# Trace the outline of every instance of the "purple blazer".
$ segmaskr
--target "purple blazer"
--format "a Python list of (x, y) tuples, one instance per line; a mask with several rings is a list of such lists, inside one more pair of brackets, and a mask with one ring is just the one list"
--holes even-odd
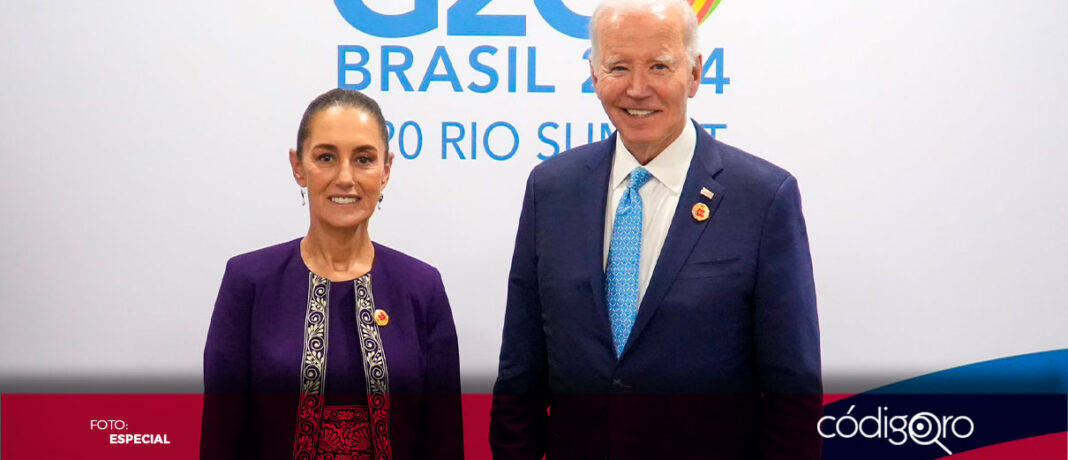
[[(352, 281), (354, 287), (332, 283), (310, 272), (301, 258), (299, 239), (234, 257), (228, 261), (213, 314), (204, 353), (205, 397), (200, 458), (314, 458), (324, 402), (339, 395), (352, 395), (370, 410), (370, 431), (376, 459), (458, 459), (463, 458), (458, 347), (453, 319), (439, 271), (423, 262), (376, 243), (374, 264), (369, 274)], [(339, 285), (356, 298), (346, 311), (327, 298)], [(356, 324), (342, 338), (353, 346), (325, 346), (340, 339), (339, 317)], [(375, 320), (384, 311), (389, 323)], [(339, 385), (346, 381), (360, 384)]]

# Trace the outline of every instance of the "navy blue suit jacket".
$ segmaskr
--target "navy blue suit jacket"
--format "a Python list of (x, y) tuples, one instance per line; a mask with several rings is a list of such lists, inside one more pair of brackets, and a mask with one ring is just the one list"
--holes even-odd
[[(695, 152), (668, 234), (621, 358), (615, 356), (605, 298), (603, 261), (606, 197), (616, 136), (563, 153), (535, 167), (528, 179), (511, 268), (499, 372), (494, 389), (490, 439), (496, 459), (581, 458), (641, 459), (656, 458), (818, 458), (820, 444), (815, 425), (820, 415), (822, 392), (817, 311), (809, 248), (796, 180), (786, 171), (737, 149), (717, 142), (698, 126)], [(690, 212), (699, 201), (711, 209), (711, 218), (699, 222)], [(699, 193), (703, 187), (714, 193), (711, 199)]]

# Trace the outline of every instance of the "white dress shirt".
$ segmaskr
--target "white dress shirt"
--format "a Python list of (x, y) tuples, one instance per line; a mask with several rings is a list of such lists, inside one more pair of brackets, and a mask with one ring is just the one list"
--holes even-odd
[[(639, 191), (642, 201), (642, 234), (639, 267), (639, 306), (650, 282), (653, 270), (661, 252), (685, 182), (687, 172), (693, 156), (696, 143), (696, 130), (688, 119), (681, 134), (671, 144), (644, 167), (653, 176)], [(608, 189), (604, 237), (603, 266), (606, 270), (616, 211), (620, 200), (628, 186), (630, 173), (640, 165), (623, 144), (621, 136), (617, 137)]]

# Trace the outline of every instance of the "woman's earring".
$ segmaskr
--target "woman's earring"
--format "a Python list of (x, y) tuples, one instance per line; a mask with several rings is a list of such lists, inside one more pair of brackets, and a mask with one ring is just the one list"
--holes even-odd
[(384, 199), (384, 194), (380, 194), (378, 201), (377, 209), (380, 210), (382, 209), (382, 204), (381, 204)]
[(305, 206), (306, 204), (306, 198), (305, 200), (306, 193), (306, 189), (305, 187), (301, 187), (300, 190), (300, 192), (302, 200), (302, 206)]

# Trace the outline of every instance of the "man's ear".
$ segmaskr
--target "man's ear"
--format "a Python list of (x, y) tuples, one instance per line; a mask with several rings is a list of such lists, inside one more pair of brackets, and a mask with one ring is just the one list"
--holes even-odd
[(694, 65), (691, 70), (691, 86), (689, 90), (689, 97), (692, 98), (696, 95), (697, 91), (700, 86), (700, 82), (702, 77), (703, 67), (703, 55), (697, 54)]
[(293, 175), (295, 180), (300, 187), (306, 187), (306, 179), (303, 167), (295, 149), (289, 149), (289, 159)]

